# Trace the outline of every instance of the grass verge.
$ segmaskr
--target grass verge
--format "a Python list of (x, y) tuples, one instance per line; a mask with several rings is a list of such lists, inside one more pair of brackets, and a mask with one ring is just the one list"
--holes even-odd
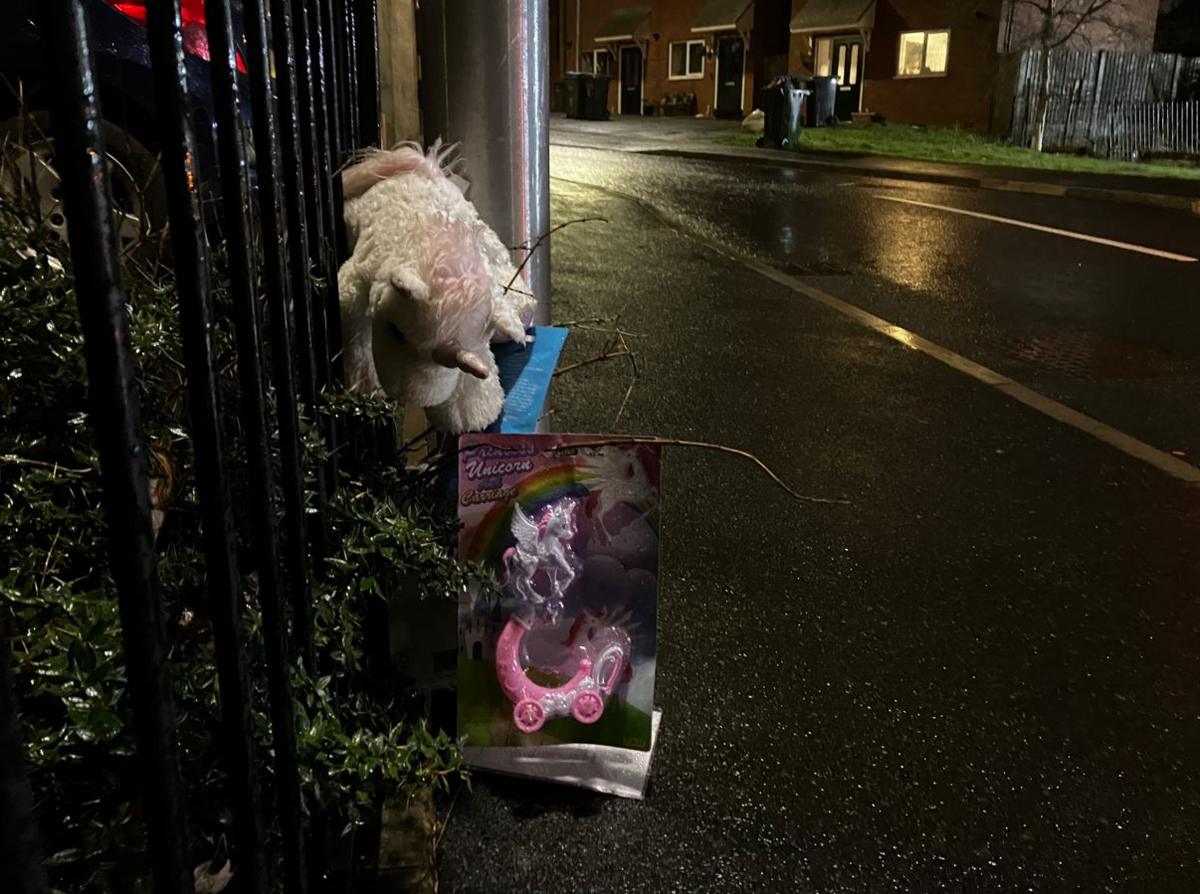
[[(1200, 179), (1200, 165), (1194, 163), (1161, 161), (1141, 163), (1108, 160), (1070, 154), (1036, 152), (1009, 144), (990, 136), (952, 128), (929, 128), (904, 125), (849, 124), (831, 128), (806, 129), (802, 134), (798, 151), (849, 153), (963, 164), (1001, 165), (1050, 170), (1091, 173)], [(724, 139), (728, 145), (754, 146), (758, 136), (739, 132)]]

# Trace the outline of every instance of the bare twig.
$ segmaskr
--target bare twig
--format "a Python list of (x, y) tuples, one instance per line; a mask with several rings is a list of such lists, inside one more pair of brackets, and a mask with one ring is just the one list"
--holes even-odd
[(613, 317), (597, 317), (565, 322), (560, 325), (586, 331), (600, 332), (611, 336), (600, 354), (595, 357), (569, 365), (555, 372), (555, 375), (604, 359), (628, 355), (634, 375), (628, 386), (613, 424), (619, 423), (641, 373), (641, 368), (637, 356), (625, 339), (647, 337), (643, 334), (628, 331), (619, 327), (611, 328), (589, 325), (593, 323), (616, 323), (624, 311), (624, 307)]
[(666, 446), (684, 446), (712, 450), (736, 455), (750, 460), (769, 476), (778, 486), (795, 499), (806, 502), (835, 505), (850, 505), (850, 500), (816, 497), (800, 494), (783, 482), (776, 473), (754, 454), (740, 449), (709, 442), (655, 437), (651, 436), (622, 436), (586, 442), (575, 442), (557, 445), (548, 449), (555, 452), (586, 447), (628, 444), (654, 444)]
[(513, 286), (508, 290), (518, 294), (523, 295), (529, 297), (537, 297), (530, 291), (526, 290)]
[(612, 329), (581, 324), (573, 327), (578, 330), (600, 332), (612, 335), (620, 335), (625, 337), (640, 338), (649, 337), (645, 334), (632, 332), (618, 328)]
[(641, 369), (635, 352), (633, 352), (625, 338), (626, 334), (623, 330), (617, 329), (617, 336), (621, 348), (625, 350), (632, 367), (632, 376), (613, 423), (614, 427), (619, 423), (634, 389), (641, 375)]
[(555, 377), (583, 366), (620, 356), (624, 356), (630, 353), (626, 350), (615, 350), (607, 349), (605, 352), (590, 358), (567, 365), (556, 370), (552, 375)]
[(73, 475), (84, 475), (89, 474), (93, 471), (88, 468), (75, 469), (63, 466), (57, 463), (41, 461), (12, 454), (0, 454), (0, 465), (6, 464), (11, 465), (24, 465), (49, 469), (56, 474), (60, 472)]
[(435, 837), (433, 848), (435, 855), (440, 847), (442, 838), (448, 825), (460, 794), (465, 784), (460, 781), (451, 800), (445, 816)]
[(566, 227), (574, 224), (590, 222), (608, 222), (607, 218), (597, 217), (590, 217), (570, 220), (555, 226), (545, 233), (538, 237), (532, 246), (527, 247), (523, 244), (511, 250), (523, 250), (527, 253), (504, 288), (505, 293), (511, 289), (525, 267), (533, 256), (536, 250), (553, 234)]
[(617, 330), (620, 344), (622, 348), (626, 351), (632, 365), (635, 380), (641, 376), (641, 370), (636, 354), (625, 339), (628, 334), (621, 330)]
[(531, 247), (528, 240), (517, 245), (508, 248), (513, 251), (531, 251), (535, 249), (548, 237), (555, 232), (568, 226), (579, 223), (592, 222), (601, 222), (608, 223), (608, 219), (601, 217), (591, 217), (587, 218), (573, 219), (555, 226), (546, 233), (536, 239)]
[(614, 427), (619, 423), (637, 382), (637, 375), (630, 381), (613, 423)]
[(45, 561), (42, 569), (39, 587), (44, 587), (46, 579), (50, 572), (55, 548), (59, 540), (61, 532), (61, 528), (56, 531), (47, 553)]
[[(767, 473), (768, 478), (781, 487), (788, 495), (805, 503), (818, 503), (825, 505), (847, 506), (852, 504), (849, 499), (834, 499), (827, 497), (811, 497), (807, 494), (794, 492), (769, 466), (748, 450), (742, 450), (721, 444), (715, 444), (702, 440), (685, 440), (678, 438), (660, 438), (643, 434), (622, 434), (622, 436), (562, 444), (557, 444), (546, 449), (555, 452), (600, 446), (631, 444), (660, 444), (664, 446), (688, 446), (705, 450), (712, 450), (745, 458)], [(484, 442), (472, 439), (472, 443), (456, 445), (455, 454), (460, 454), (464, 450), (472, 450)]]

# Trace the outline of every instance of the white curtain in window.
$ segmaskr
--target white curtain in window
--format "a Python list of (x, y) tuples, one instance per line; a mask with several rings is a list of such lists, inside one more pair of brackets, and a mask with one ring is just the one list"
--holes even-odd
[(922, 74), (922, 65), (924, 50), (925, 32), (909, 32), (901, 35), (899, 57), (898, 74), (914, 76)]
[(949, 32), (935, 32), (928, 34), (925, 52), (925, 71), (932, 73), (945, 73), (947, 68)]
[(829, 76), (831, 73), (832, 41), (829, 39), (820, 39), (817, 41), (816, 54), (816, 75), (821, 76)]

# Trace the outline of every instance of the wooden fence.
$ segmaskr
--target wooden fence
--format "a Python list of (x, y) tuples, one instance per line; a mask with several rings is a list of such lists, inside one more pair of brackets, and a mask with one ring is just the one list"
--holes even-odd
[[(1097, 156), (1118, 159), (1144, 158), (1150, 156), (1200, 156), (1200, 59), (1162, 53), (1089, 52), (1066, 49), (1050, 50), (1050, 74), (1044, 147), (1056, 151), (1080, 151)], [(1012, 137), (1017, 144), (1028, 143), (1037, 112), (1037, 86), (1041, 49), (1028, 49), (1022, 52), (1017, 63), (1013, 104)]]

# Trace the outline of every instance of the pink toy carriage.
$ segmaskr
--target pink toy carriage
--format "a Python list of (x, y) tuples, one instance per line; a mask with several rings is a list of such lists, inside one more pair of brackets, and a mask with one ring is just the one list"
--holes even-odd
[[(562, 610), (563, 597), (576, 575), (578, 566), (569, 543), (575, 532), (576, 499), (566, 499), (542, 509), (535, 521), (514, 505), (512, 528), (517, 544), (505, 552), (503, 585), (523, 601), (523, 611), (509, 619), (497, 642), (495, 659), (498, 679), (505, 694), (514, 704), (513, 716), (515, 725), (522, 733), (534, 733), (549, 719), (569, 715), (585, 725), (597, 722), (603, 714), (606, 700), (612, 694), (628, 665), (631, 639), (621, 628), (612, 625), (590, 633), (586, 641), (578, 642), (571, 636), (569, 656), (579, 659), (570, 681), (558, 687), (544, 687), (530, 680), (521, 659), (523, 639), (532, 629), (555, 624)], [(534, 577), (544, 571), (549, 583), (545, 596), (534, 587)]]

